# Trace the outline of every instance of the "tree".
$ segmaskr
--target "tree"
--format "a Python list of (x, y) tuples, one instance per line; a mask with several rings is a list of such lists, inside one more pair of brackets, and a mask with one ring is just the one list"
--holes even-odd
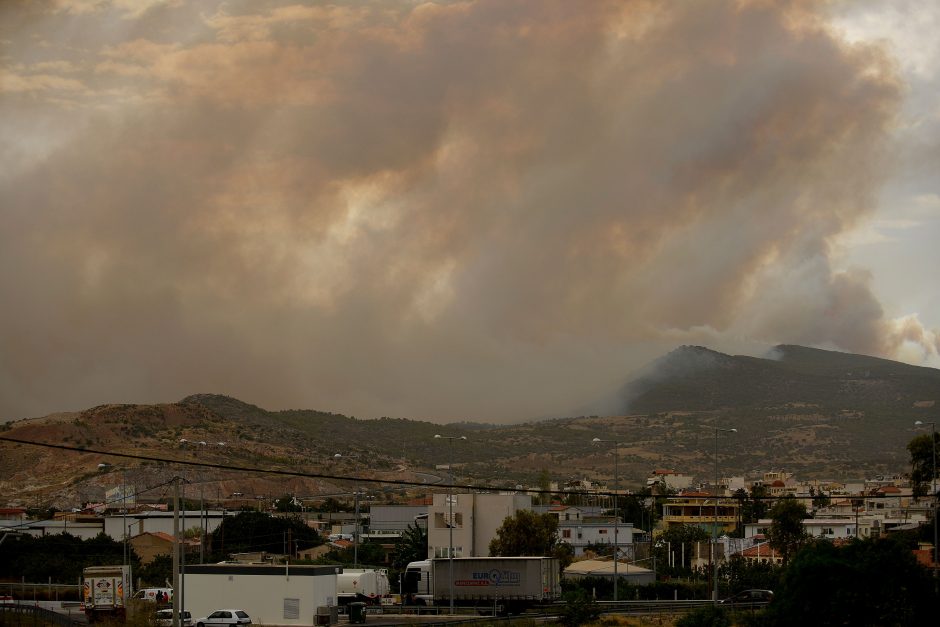
[[(282, 517), (254, 511), (243, 511), (234, 516), (225, 517), (220, 526), (211, 534), (213, 551), (212, 559), (218, 561), (233, 553), (263, 551), (276, 554), (285, 553), (292, 553), (294, 548), (304, 549), (320, 545), (324, 540), (300, 518), (292, 516)], [(286, 545), (289, 540), (294, 546)]]
[(380, 543), (368, 541), (363, 541), (359, 545), (357, 550), (351, 546), (343, 549), (336, 548), (328, 552), (320, 558), (314, 560), (314, 563), (329, 564), (339, 564), (349, 567), (358, 562), (359, 567), (370, 566), (375, 567), (382, 566), (385, 562), (385, 552)]
[(729, 593), (733, 594), (748, 589), (754, 589), (777, 590), (784, 568), (770, 561), (758, 562), (745, 559), (735, 554), (726, 562), (719, 566), (719, 578), (727, 584)]
[[(9, 538), (3, 543), (0, 561), (0, 580), (9, 581), (24, 579), (35, 582), (72, 583), (81, 578), (83, 567), (124, 563), (124, 544), (102, 533), (95, 537), (84, 540), (67, 533), (35, 537), (27, 535)], [(135, 573), (139, 567), (139, 559), (131, 549), (130, 560)]]
[(582, 589), (576, 589), (564, 593), (563, 598), (565, 603), (559, 610), (561, 624), (567, 627), (578, 627), (581, 625), (594, 622), (600, 616), (601, 610), (597, 603)]
[(799, 552), (785, 570), (780, 587), (775, 592), (774, 602), (767, 608), (769, 625), (811, 625), (824, 627), (839, 625), (877, 625), (886, 627), (934, 624), (933, 608), (938, 600), (929, 573), (917, 563), (910, 549), (901, 542), (890, 538), (857, 540), (839, 548), (828, 542), (812, 543)]
[(811, 486), (810, 490), (810, 494), (812, 497), (812, 503), (814, 511), (821, 508), (825, 507), (829, 505), (831, 501), (829, 497), (825, 492), (821, 490), (817, 493)]
[(172, 580), (172, 556), (168, 554), (156, 555), (150, 563), (142, 566), (134, 572), (135, 578), (141, 580), (145, 585), (153, 587), (162, 587), (167, 582)]
[(806, 508), (803, 504), (792, 497), (787, 497), (778, 501), (769, 512), (772, 522), (768, 532), (770, 546), (780, 553), (784, 564), (788, 563), (791, 557), (804, 545), (808, 542), (809, 538), (803, 527), (803, 521), (807, 516)]
[(392, 567), (398, 570), (404, 570), (409, 562), (423, 560), (427, 558), (428, 547), (427, 534), (425, 530), (420, 527), (415, 523), (411, 523), (402, 535), (395, 547), (395, 551), (392, 560)]
[(277, 512), (300, 512), (303, 508), (292, 494), (286, 494), (274, 501), (274, 507)]
[(674, 568), (669, 567), (669, 553), (674, 554), (676, 562), (681, 562), (681, 556), (684, 555), (689, 564), (695, 554), (695, 544), (699, 542), (708, 542), (710, 538), (709, 533), (700, 527), (692, 525), (675, 525), (667, 528), (656, 540), (654, 554), (657, 560), (657, 571), (674, 575), (682, 573), (687, 574), (691, 572), (691, 567), (679, 565)]
[(530, 510), (519, 510), (513, 516), (507, 517), (497, 531), (496, 535), (489, 545), (489, 552), (491, 556), (551, 556), (557, 542), (557, 518), (551, 514), (537, 514)]
[(550, 476), (547, 470), (542, 469), (539, 474), (537, 481), (537, 485), (540, 491), (535, 498), (535, 502), (540, 505), (550, 504), (552, 495), (548, 492), (551, 486)]
[(322, 512), (327, 513), (334, 513), (351, 511), (352, 508), (340, 502), (336, 499), (332, 497), (327, 497), (323, 502), (318, 509)]
[(754, 485), (751, 489), (750, 494), (742, 488), (735, 491), (733, 496), (740, 504), (740, 523), (737, 530), (738, 537), (743, 537), (744, 525), (754, 523), (767, 516), (768, 507), (767, 500), (768, 495), (766, 487), (762, 485)]
[(930, 434), (918, 435), (909, 442), (907, 446), (911, 460), (911, 484), (914, 497), (920, 497), (926, 495), (931, 489), (931, 482), (933, 477), (934, 447), (940, 446), (937, 438), (940, 438), (940, 433), (933, 433), (934, 439), (932, 443)]

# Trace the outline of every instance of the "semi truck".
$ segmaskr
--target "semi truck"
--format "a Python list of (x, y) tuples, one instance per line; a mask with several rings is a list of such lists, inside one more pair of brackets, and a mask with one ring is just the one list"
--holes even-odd
[(127, 603), (131, 593), (130, 567), (123, 565), (86, 567), (83, 571), (83, 608), (89, 624), (107, 619), (126, 620), (127, 612)]
[(376, 605), (381, 604), (383, 599), (389, 597), (390, 589), (387, 570), (383, 569), (350, 569), (344, 568), (341, 573), (337, 575), (337, 601), (339, 605), (345, 605), (351, 602), (364, 602)]
[(559, 600), (561, 596), (559, 562), (557, 558), (539, 557), (475, 557), (475, 558), (453, 558), (453, 579), (451, 579), (451, 559), (439, 558), (413, 562), (407, 564), (403, 588), (406, 602), (422, 605), (446, 605), (450, 603), (452, 590), (454, 605), (471, 606), (502, 607), (503, 613), (518, 613), (533, 605)]

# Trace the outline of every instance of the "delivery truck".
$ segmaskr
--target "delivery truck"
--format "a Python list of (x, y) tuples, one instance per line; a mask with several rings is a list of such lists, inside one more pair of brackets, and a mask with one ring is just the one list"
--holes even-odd
[(344, 568), (341, 573), (337, 575), (337, 600), (339, 605), (345, 605), (351, 602), (362, 602), (375, 605), (381, 604), (383, 599), (389, 597), (390, 589), (387, 570), (383, 569), (350, 569)]
[(533, 605), (556, 601), (561, 597), (559, 560), (555, 558), (541, 557), (476, 557), (476, 558), (453, 558), (453, 579), (450, 578), (451, 560), (444, 558), (432, 559), (408, 563), (402, 590), (407, 603), (435, 605), (446, 605), (450, 603), (452, 590), (455, 606), (501, 606), (504, 613), (518, 613)]
[(131, 593), (130, 566), (116, 565), (114, 566), (98, 566), (88, 567), (83, 570), (83, 609), (89, 623), (110, 619), (125, 621), (127, 614), (127, 602)]

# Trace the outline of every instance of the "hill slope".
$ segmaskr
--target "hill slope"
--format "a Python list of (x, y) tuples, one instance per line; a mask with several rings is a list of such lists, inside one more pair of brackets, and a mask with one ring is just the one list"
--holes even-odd
[[(904, 472), (909, 464), (905, 445), (915, 435), (914, 420), (933, 420), (940, 401), (940, 371), (875, 358), (780, 345), (775, 359), (731, 356), (698, 347), (681, 347), (659, 360), (623, 390), (631, 399), (631, 413), (617, 416), (584, 416), (511, 425), (454, 424), (443, 426), (425, 422), (388, 418), (367, 420), (312, 410), (271, 411), (225, 396), (199, 393), (175, 403), (155, 405), (106, 405), (79, 412), (18, 421), (6, 426), (4, 436), (155, 457), (165, 463), (126, 461), (104, 455), (60, 451), (0, 442), (0, 494), (9, 503), (74, 505), (76, 500), (99, 500), (120, 478), (96, 471), (98, 462), (107, 461), (127, 468), (129, 483), (158, 485), (181, 472), (206, 495), (220, 497), (236, 492), (274, 497), (289, 493), (312, 496), (349, 491), (354, 482), (180, 467), (174, 460), (188, 460), (276, 470), (283, 469), (332, 475), (433, 482), (445, 473), (434, 468), (454, 461), (460, 483), (507, 487), (534, 482), (543, 470), (556, 482), (575, 479), (610, 480), (616, 461), (622, 486), (640, 487), (651, 469), (667, 467), (706, 479), (714, 472), (714, 427), (737, 427), (738, 433), (723, 438), (720, 449), (721, 474), (756, 474), (769, 470), (788, 470), (803, 477), (852, 478)], [(592, 445), (593, 437), (620, 442), (616, 458), (609, 447)], [(433, 438), (435, 434), (466, 436), (466, 441), (448, 442)], [(419, 488), (412, 493), (425, 494), (433, 488)]]

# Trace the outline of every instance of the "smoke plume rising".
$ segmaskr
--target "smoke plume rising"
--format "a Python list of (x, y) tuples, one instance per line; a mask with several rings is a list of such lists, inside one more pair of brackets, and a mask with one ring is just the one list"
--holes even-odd
[(628, 370), (681, 343), (801, 343), (888, 356), (910, 341), (936, 355), (936, 335), (911, 318), (899, 324), (887, 318), (864, 269), (835, 270), (830, 241), (866, 217), (893, 158), (889, 135), (903, 93), (894, 67), (881, 48), (841, 42), (813, 3), (727, 2), (706, 3), (517, 1), (377, 4), (148, 2), (131, 12), (123, 2), (14, 3), (0, 10), (6, 69), (1, 69), (3, 229), (0, 233), (0, 417), (15, 417), (109, 402), (172, 401), (194, 392), (222, 392), (270, 408), (307, 407), (359, 415), (500, 421), (562, 414), (621, 384)]

